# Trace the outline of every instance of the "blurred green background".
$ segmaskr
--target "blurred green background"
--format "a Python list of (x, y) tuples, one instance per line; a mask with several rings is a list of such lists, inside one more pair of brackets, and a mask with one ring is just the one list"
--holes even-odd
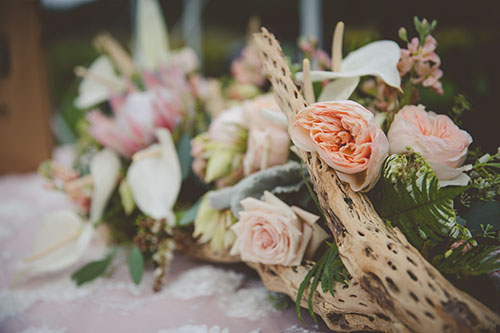
[[(445, 114), (453, 105), (453, 97), (459, 93), (464, 94), (472, 104), (472, 110), (464, 114), (462, 127), (467, 130), (485, 151), (495, 151), (499, 143), (500, 121), (499, 94), (500, 22), (498, 1), (426, 1), (405, 2), (392, 0), (372, 1), (344, 1), (322, 0), (322, 22), (323, 46), (329, 53), (332, 31), (337, 21), (342, 20), (346, 23), (344, 54), (374, 39), (391, 39), (403, 46), (397, 35), (399, 27), (406, 27), (411, 37), (416, 35), (413, 25), (413, 16), (439, 21), (434, 35), (438, 42), (437, 52), (442, 60), (444, 95), (422, 94), (422, 102), (431, 110)], [(92, 44), (92, 38), (106, 30), (130, 49), (133, 21), (133, 4), (124, 0), (99, 0), (63, 10), (57, 10), (44, 7), (42, 11), (43, 25), (43, 40), (47, 53), (52, 101), (61, 116), (56, 123), (56, 130), (60, 141), (71, 141), (73, 127), (81, 112), (72, 105), (79, 80), (73, 75), (73, 68), (78, 65), (88, 65), (98, 55)], [(229, 64), (245, 44), (247, 24), (251, 15), (260, 17), (261, 23), (277, 36), (284, 46), (285, 52), (295, 60), (299, 60), (296, 44), (300, 31), (299, 0), (260, 0), (246, 1), (224, 0), (205, 0), (203, 4), (202, 27), (203, 74), (214, 77), (229, 73)], [(182, 46), (181, 28), (182, 0), (160, 1), (170, 34), (172, 47)]]

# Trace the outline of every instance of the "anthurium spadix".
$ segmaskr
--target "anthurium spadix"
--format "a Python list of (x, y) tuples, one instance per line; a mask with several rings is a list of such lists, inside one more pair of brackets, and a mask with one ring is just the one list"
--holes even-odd
[(180, 164), (173, 140), (169, 131), (161, 127), (155, 131), (158, 140), (158, 144), (154, 144), (147, 148), (136, 153), (127, 174), (127, 179), (134, 199), (139, 209), (144, 213), (155, 219), (166, 218), (168, 224), (175, 225), (175, 216), (173, 213), (173, 207), (176, 201), (181, 187), (182, 177)]
[(157, 0), (137, 0), (136, 20), (135, 53), (134, 55), (135, 61), (139, 66), (151, 71), (158, 69), (158, 65), (166, 65), (169, 55), (169, 40), (166, 26), (161, 9)]
[[(328, 80), (334, 80), (326, 85), (318, 99), (320, 101), (324, 101), (345, 100), (349, 98), (356, 88), (359, 83), (361, 76), (378, 76), (388, 85), (395, 88), (400, 89), (401, 79), (397, 67), (400, 57), (401, 52), (398, 44), (392, 41), (383, 40), (374, 42), (366, 45), (348, 54), (346, 58), (342, 60), (338, 59), (332, 59), (333, 66), (332, 71), (320, 71), (316, 70), (309, 72), (312, 82)], [(335, 48), (341, 48), (342, 35), (337, 36), (337, 28), (334, 37), (340, 41), (333, 40), (332, 53), (334, 57), (341, 57), (341, 52), (336, 52)], [(297, 79), (303, 80), (304, 76), (302, 72), (297, 73)]]
[(123, 79), (116, 74), (110, 59), (106, 56), (101, 56), (94, 60), (88, 69), (77, 67), (75, 71), (77, 75), (83, 77), (83, 79), (78, 89), (79, 94), (74, 103), (77, 108), (86, 109), (105, 101), (109, 98), (110, 93), (123, 91), (125, 88), (125, 83)]
[(62, 270), (78, 262), (90, 244), (94, 231), (93, 225), (88, 222), (84, 222), (80, 216), (72, 210), (67, 209), (53, 212), (44, 216), (35, 234), (33, 253), (30, 257), (25, 258), (23, 267), (21, 269), (21, 274), (34, 275)]
[(118, 182), (120, 175), (121, 162), (117, 154), (111, 150), (107, 149), (103, 149), (94, 155), (90, 163), (90, 172), (93, 183), (93, 190), (91, 199), (90, 216), (90, 221), (93, 223), (100, 220), (108, 202)]

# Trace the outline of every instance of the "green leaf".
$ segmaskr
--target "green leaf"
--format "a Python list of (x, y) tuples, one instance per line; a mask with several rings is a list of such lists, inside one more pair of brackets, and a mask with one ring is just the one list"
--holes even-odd
[(191, 137), (185, 132), (181, 137), (178, 143), (177, 147), (177, 151), (181, 168), (182, 176), (182, 180), (186, 180), (190, 173), (191, 169), (192, 158), (191, 153)]
[(197, 214), (202, 198), (200, 198), (193, 206), (186, 211), (184, 213), (178, 222), (177, 225), (181, 227), (184, 227), (189, 225), (192, 224)]
[(350, 277), (340, 258), (337, 246), (333, 243), (326, 242), (328, 249), (321, 257), (311, 268), (299, 286), (296, 301), (296, 313), (300, 320), (302, 320), (300, 309), (301, 300), (305, 291), (309, 288), (308, 309), (310, 315), (316, 322), (316, 318), (312, 307), (313, 296), (320, 282), (323, 291), (329, 290), (332, 296), (334, 296), (334, 284), (338, 282), (347, 285)]
[(111, 253), (103, 259), (98, 261), (94, 261), (87, 264), (75, 272), (71, 275), (71, 279), (74, 280), (77, 285), (78, 286), (91, 281), (104, 274), (106, 270), (110, 264), (114, 253)]
[(453, 204), (453, 199), (468, 188), (466, 187), (448, 187), (440, 188), (438, 180), (432, 169), (421, 155), (414, 153), (401, 155), (392, 155), (387, 158), (384, 164), (381, 180), (373, 192), (374, 205), (382, 218), (390, 223), (394, 227), (399, 227), (411, 243), (420, 250), (427, 239), (431, 239), (435, 241), (441, 241), (449, 238), (466, 237), (471, 233), (457, 222)]
[(129, 272), (132, 279), (137, 286), (140, 282), (142, 278), (144, 267), (144, 262), (143, 257), (141, 252), (137, 246), (134, 246), (128, 258), (128, 262)]

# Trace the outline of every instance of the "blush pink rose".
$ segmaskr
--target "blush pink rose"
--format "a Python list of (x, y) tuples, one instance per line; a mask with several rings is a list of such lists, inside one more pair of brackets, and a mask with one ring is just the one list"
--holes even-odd
[(289, 136), (285, 131), (268, 128), (262, 129), (257, 128), (250, 130), (247, 145), (247, 150), (243, 162), (244, 174), (248, 175), (257, 171), (266, 169), (272, 166), (279, 165), (286, 163), (288, 157), (290, 142)]
[(312, 104), (298, 113), (291, 134), (292, 140), (298, 148), (307, 151), (316, 151), (327, 164), (334, 169), (341, 180), (349, 183), (353, 191), (368, 191), (374, 186), (379, 178), (382, 165), (384, 160), (388, 155), (389, 145), (386, 137), (375, 121), (372, 113), (356, 102), (350, 101), (338, 101), (334, 102), (321, 102)]
[(390, 145), (390, 153), (402, 153), (407, 152), (408, 147), (421, 154), (431, 166), (440, 182), (440, 186), (453, 185), (464, 185), (468, 183), (469, 178), (462, 172), (467, 170), (471, 166), (464, 166), (460, 167), (465, 160), (469, 145), (473, 142), (471, 137), (466, 131), (459, 129), (447, 115), (438, 115), (433, 112), (426, 112), (424, 106), (420, 105), (416, 106), (411, 105), (403, 108), (396, 114), (388, 133), (388, 138)]
[(232, 255), (239, 254), (243, 261), (255, 262), (272, 265), (294, 266), (300, 264), (306, 254), (312, 256), (319, 246), (328, 236), (315, 222), (318, 217), (297, 207), (290, 207), (269, 192), (264, 192), (264, 202), (251, 197), (240, 201), (244, 209), (240, 214), (240, 219), (232, 228), (236, 235), (236, 240), (231, 250)]
[(287, 130), (283, 127), (266, 119), (262, 115), (262, 110), (266, 110), (270, 112), (282, 113), (272, 94), (266, 94), (248, 101), (243, 104), (243, 117), (246, 125), (249, 129), (249, 133), (247, 149), (243, 163), (245, 175), (277, 165), (283, 164), (287, 162), (289, 151), (290, 141)]

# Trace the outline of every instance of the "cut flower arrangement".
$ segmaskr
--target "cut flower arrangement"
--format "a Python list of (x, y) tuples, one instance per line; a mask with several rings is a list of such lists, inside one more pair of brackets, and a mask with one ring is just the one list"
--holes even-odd
[(158, 4), (151, 0), (138, 1), (136, 47), (132, 56), (110, 35), (99, 35), (94, 44), (103, 54), (87, 68), (79, 67), (75, 73), (83, 78), (75, 104), (88, 111), (80, 124), (80, 136), (73, 168), (66, 168), (51, 160), (41, 165), (40, 171), (48, 180), (47, 186), (63, 192), (75, 202), (75, 209), (55, 212), (44, 217), (37, 232), (32, 256), (26, 259), (20, 271), (24, 277), (60, 270), (78, 263), (94, 237), (106, 239), (111, 251), (101, 260), (83, 264), (71, 277), (79, 286), (109, 272), (117, 252), (126, 252), (131, 279), (139, 285), (144, 268), (154, 267), (154, 290), (160, 290), (168, 277), (168, 268), (176, 250), (213, 262), (244, 262), (257, 271), (268, 289), (286, 294), (296, 300), (298, 316), (303, 305), (313, 317), (320, 315), (331, 330), (343, 331), (494, 331), (500, 329), (497, 295), (487, 298), (498, 288), (499, 250), (500, 152), (485, 155), (469, 148), (473, 138), (456, 124), (468, 105), (462, 95), (449, 115), (434, 113), (419, 103), (419, 91), (426, 89), (442, 94), (440, 60), (432, 33), (437, 23), (414, 19), (418, 37), (409, 39), (405, 28), (399, 31), (404, 47), (392, 41), (375, 41), (342, 57), (343, 23), (336, 25), (332, 46), (332, 58), (317, 48), (314, 40), (302, 40), (299, 45), (304, 57), (302, 66), (285, 61), (279, 44), (267, 30), (251, 35), (241, 55), (233, 61), (230, 78), (210, 79), (199, 75), (196, 55), (191, 49), (172, 50)]

